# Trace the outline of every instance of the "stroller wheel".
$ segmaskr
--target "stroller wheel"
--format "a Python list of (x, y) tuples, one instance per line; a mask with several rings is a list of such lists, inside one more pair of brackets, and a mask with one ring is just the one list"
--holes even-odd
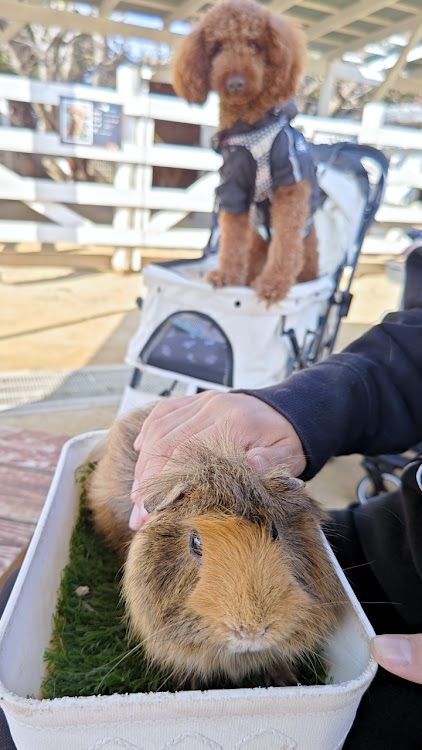
[(383, 472), (381, 475), (383, 489), (381, 493), (376, 490), (374, 483), (371, 477), (367, 476), (362, 479), (357, 486), (357, 499), (362, 504), (366, 504), (372, 499), (385, 492), (391, 491), (400, 487), (401, 485), (401, 481), (399, 477), (392, 473)]

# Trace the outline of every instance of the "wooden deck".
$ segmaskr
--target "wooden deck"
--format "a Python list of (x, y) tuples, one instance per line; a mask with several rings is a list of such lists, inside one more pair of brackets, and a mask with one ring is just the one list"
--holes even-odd
[(0, 428), (0, 589), (3, 582), (10, 573), (22, 560), (33, 533), (48, 491), (62, 446), (68, 437), (64, 435), (54, 435), (46, 432), (7, 428)]

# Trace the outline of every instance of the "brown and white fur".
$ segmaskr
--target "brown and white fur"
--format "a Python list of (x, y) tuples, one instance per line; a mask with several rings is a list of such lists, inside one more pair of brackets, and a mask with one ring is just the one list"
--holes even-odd
[(300, 481), (288, 476), (281, 466), (257, 475), (248, 465), (244, 452), (233, 445), (227, 435), (211, 443), (194, 441), (182, 461), (175, 461), (151, 483), (146, 509), (151, 513), (143, 527), (135, 533), (128, 531), (128, 521), (132, 505), (130, 495), (137, 455), (133, 448), (133, 442), (148, 411), (139, 410), (115, 422), (110, 432), (103, 455), (89, 480), (88, 495), (96, 528), (126, 556), (123, 581), (123, 593), (133, 635), (144, 644), (147, 656), (174, 676), (178, 684), (205, 688), (218, 679), (240, 680), (252, 673), (260, 672), (268, 684), (296, 684), (298, 661), (311, 656), (330, 635), (337, 622), (340, 602), (344, 595), (321, 536), (320, 525), (324, 515), (317, 503), (307, 496)]
[[(303, 68), (305, 56), (304, 36), (300, 29), (288, 19), (277, 15), (253, 0), (222, 0), (209, 10), (195, 29), (184, 39), (177, 52), (173, 66), (173, 85), (177, 94), (190, 102), (203, 103), (210, 90), (217, 91), (220, 101), (220, 129), (230, 128), (239, 120), (252, 124), (258, 121), (271, 107), (288, 102), (295, 93)], [(230, 285), (252, 285), (260, 298), (271, 304), (283, 299), (294, 283), (318, 277), (318, 259), (316, 234), (313, 225), (304, 240), (302, 236), (308, 218), (311, 187), (306, 179), (295, 183), (276, 186), (271, 207), (272, 237), (269, 244), (261, 237), (249, 220), (249, 214), (221, 211), (219, 218), (220, 238), (218, 268), (208, 273), (208, 280), (217, 286)]]

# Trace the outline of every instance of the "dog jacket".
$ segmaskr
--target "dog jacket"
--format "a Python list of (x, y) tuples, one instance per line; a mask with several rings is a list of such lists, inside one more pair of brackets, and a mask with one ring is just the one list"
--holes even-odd
[(220, 172), (222, 181), (217, 189), (217, 211), (222, 209), (234, 213), (246, 213), (253, 207), (252, 218), (260, 231), (263, 226), (266, 240), (270, 234), (270, 206), (274, 190), (277, 186), (290, 184), (305, 179), (309, 180), (312, 189), (309, 204), (309, 217), (304, 234), (308, 232), (312, 222), (312, 216), (318, 205), (320, 192), (316, 178), (316, 169), (306, 141), (302, 134), (290, 125), (290, 121), (297, 113), (295, 105), (290, 101), (285, 107), (274, 107), (261, 119), (252, 125), (239, 121), (231, 128), (217, 133), (212, 142), (214, 149), (223, 156), (224, 161)]

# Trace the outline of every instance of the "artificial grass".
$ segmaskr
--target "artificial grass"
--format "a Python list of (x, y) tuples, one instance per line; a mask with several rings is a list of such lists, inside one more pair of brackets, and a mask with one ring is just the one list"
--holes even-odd
[(115, 550), (109, 547), (93, 527), (86, 503), (86, 492), (83, 485), (87, 475), (94, 466), (86, 466), (76, 479), (82, 483), (80, 513), (71, 537), (69, 562), (63, 572), (54, 619), (53, 633), (49, 649), (44, 653), (47, 669), (42, 688), (43, 698), (155, 691), (159, 689), (174, 689), (170, 682), (156, 670), (149, 670), (140, 646), (128, 639), (123, 605), (120, 598), (121, 560)]
[[(141, 646), (128, 638), (123, 604), (120, 599), (121, 560), (116, 552), (106, 545), (102, 537), (94, 530), (86, 503), (85, 479), (94, 466), (89, 464), (79, 471), (77, 480), (82, 486), (79, 518), (73, 531), (70, 543), (70, 560), (63, 573), (54, 620), (54, 626), (50, 647), (45, 651), (46, 675), (42, 685), (42, 698), (70, 696), (109, 695), (115, 693), (155, 692), (162, 690), (174, 691), (176, 687), (168, 676), (146, 662)], [(326, 680), (325, 668), (321, 660), (316, 659), (312, 665), (303, 665), (301, 684), (324, 684)], [(256, 687), (263, 684), (255, 675), (237, 685), (220, 683), (214, 687)]]

